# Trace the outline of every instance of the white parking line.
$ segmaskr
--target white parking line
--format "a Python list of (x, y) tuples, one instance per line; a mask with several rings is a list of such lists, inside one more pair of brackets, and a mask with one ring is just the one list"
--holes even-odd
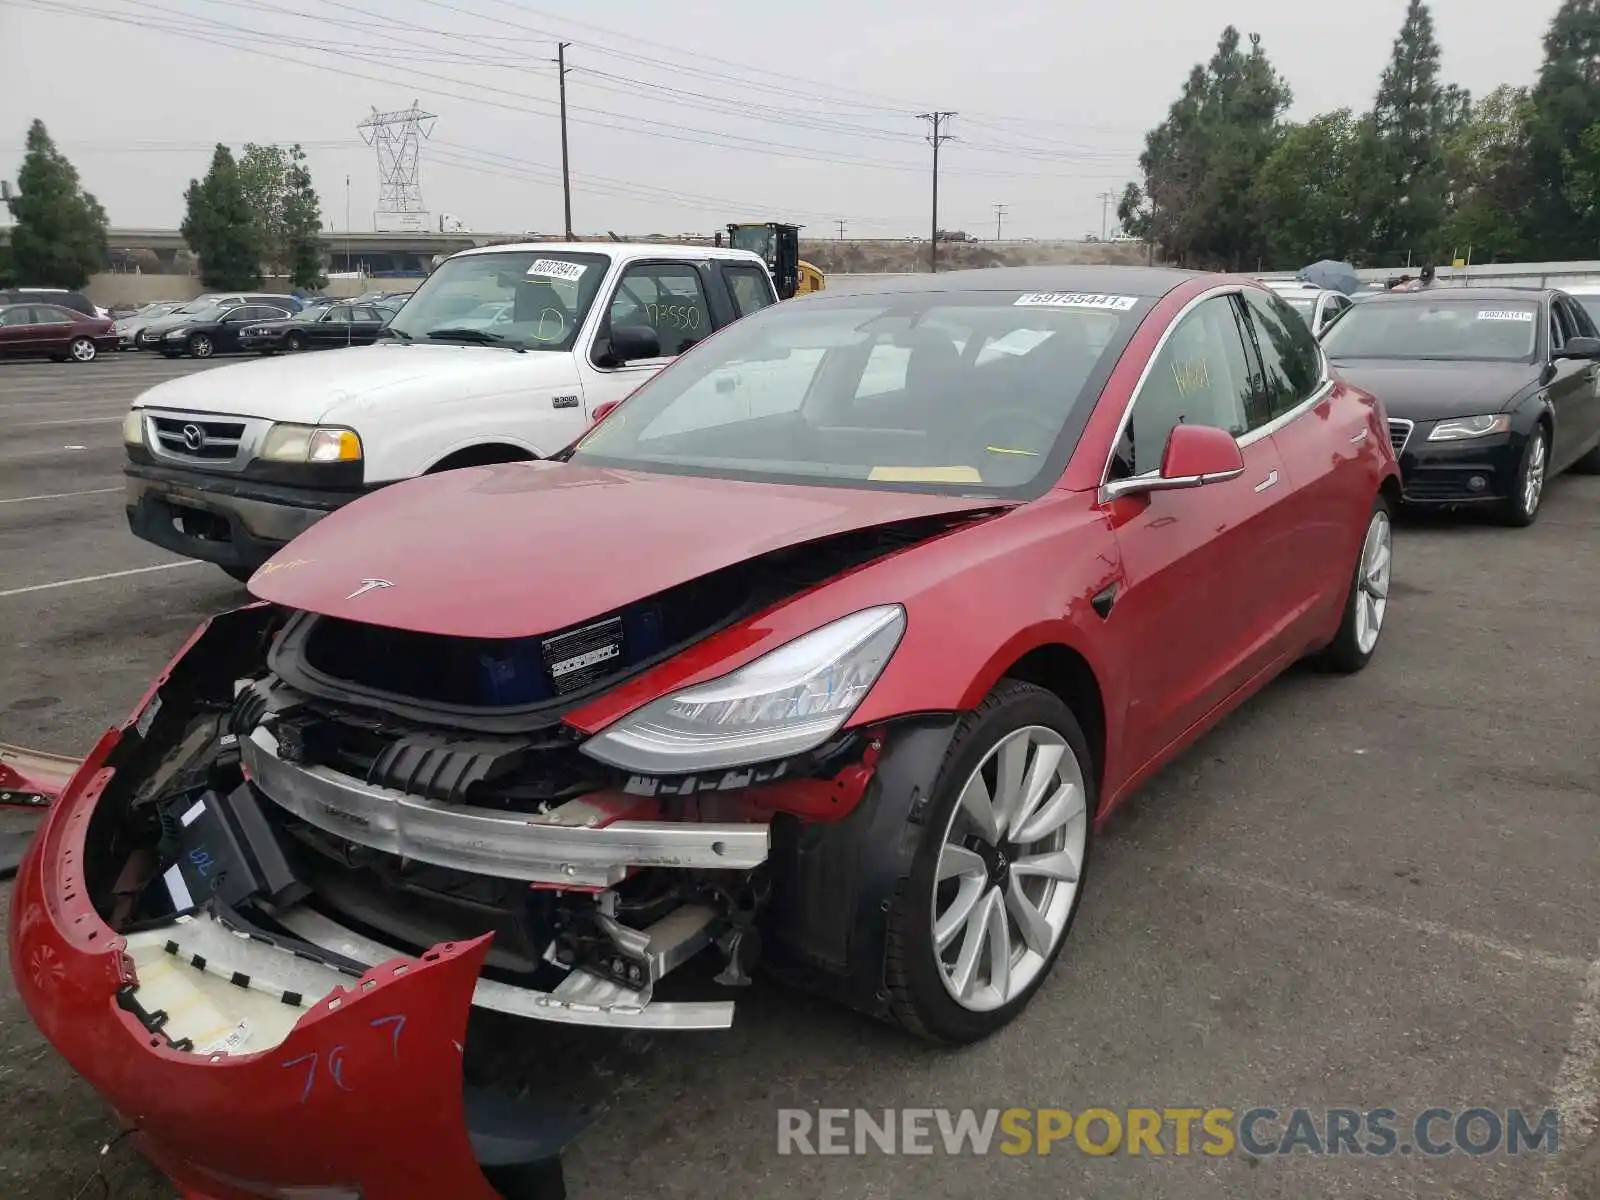
[(20, 497), (0, 499), (0, 505), (60, 499), (124, 491), (122, 487), (108, 487), (110, 488), (91, 489), (62, 493), (42, 494)]
[(58, 426), (86, 425), (116, 422), (121, 422), (122, 416), (102, 414), (101, 415), (72, 418), (55, 419), (46, 421), (26, 422), (8, 426), (12, 429), (23, 429)]
[(169, 563), (53, 582), (0, 591), (0, 599), (24, 594), (97, 582), (158, 571), (203, 565), (195, 559)]

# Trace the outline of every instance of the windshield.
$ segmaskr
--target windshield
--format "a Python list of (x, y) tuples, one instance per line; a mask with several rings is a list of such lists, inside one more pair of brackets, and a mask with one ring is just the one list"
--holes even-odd
[(1136, 297), (998, 292), (863, 296), (769, 307), (728, 327), (644, 385), (578, 444), (569, 460), (575, 463), (756, 480), (1004, 494), (1049, 486), (1060, 472), (1104, 378), (1144, 311)]
[(1517, 300), (1431, 297), (1425, 299), (1364, 302), (1353, 307), (1331, 329), (1322, 343), (1329, 358), (1424, 359), (1482, 361), (1516, 361), (1529, 359), (1535, 352), (1539, 305), (1536, 299)]
[[(526, 349), (570, 350), (611, 262), (606, 255), (545, 250), (460, 255), (441, 264), (405, 303), (388, 327), (417, 340), (453, 341), (451, 330), (492, 334), (495, 340)], [(489, 315), (503, 306), (503, 317)]]

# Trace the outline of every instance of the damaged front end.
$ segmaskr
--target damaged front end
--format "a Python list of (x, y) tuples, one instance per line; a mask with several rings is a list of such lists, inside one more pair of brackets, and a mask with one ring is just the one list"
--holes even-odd
[[(134, 1130), (147, 1154), (192, 1196), (453, 1197), (514, 1200), (559, 1194), (559, 1151), (593, 1119), (583, 1111), (502, 1093), (464, 1069), (464, 1048), (483, 1013), (611, 1029), (717, 1030), (733, 1022), (728, 990), (748, 983), (774, 913), (791, 963), (844, 980), (833, 992), (869, 1010), (882, 996), (881, 914), (910, 861), (901, 812), (861, 804), (884, 768), (901, 776), (896, 795), (926, 795), (949, 724), (928, 718), (899, 730), (848, 730), (761, 765), (670, 771), (681, 737), (665, 714), (606, 749), (561, 720), (574, 706), (765, 602), (753, 593), (746, 603), (664, 607), (631, 641), (657, 650), (616, 665), (611, 618), (540, 640), (533, 669), (521, 657), (534, 647), (416, 635), (258, 604), (215, 618), (197, 632), (126, 723), (101, 739), (50, 811), (19, 873), (9, 934), (19, 991), (42, 1031)], [(859, 842), (866, 822), (885, 853), (863, 866)], [(840, 895), (841, 861), (867, 891)]]

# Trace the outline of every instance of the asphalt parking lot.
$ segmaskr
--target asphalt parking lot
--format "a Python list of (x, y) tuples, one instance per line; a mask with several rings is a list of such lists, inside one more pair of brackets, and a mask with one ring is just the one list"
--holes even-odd
[[(1083, 912), (1061, 963), (1026, 1015), (989, 1043), (955, 1053), (929, 1050), (855, 1016), (757, 983), (728, 1034), (605, 1040), (509, 1025), (494, 1052), (529, 1077), (581, 1067), (612, 1110), (568, 1155), (573, 1200), (641, 1196), (846, 1197), (1454, 1197), (1597, 1200), (1600, 1189), (1600, 835), (1600, 477), (1556, 479), (1538, 524), (1520, 532), (1462, 520), (1404, 521), (1397, 537), (1394, 600), (1376, 663), (1352, 680), (1292, 671), (1161, 776), (1117, 817), (1100, 840)], [(219, 366), (123, 354), (91, 364), (0, 364), (0, 629), (0, 741), (77, 754), (130, 707), (187, 632), (205, 615), (240, 601), (244, 591), (215, 568), (178, 561), (129, 535), (122, 515), (120, 421), (129, 399), (160, 379)], [(1558, 1155), (1181, 1156), (1092, 1156), (1063, 1141), (1047, 1156), (780, 1157), (778, 1108), (1232, 1107), (1396, 1109), (1401, 1129), (1426, 1108), (1560, 1111)], [(121, 1145), (99, 1154), (116, 1130), (98, 1101), (34, 1031), (0, 967), (0, 1196), (147, 1199), (172, 1193)]]

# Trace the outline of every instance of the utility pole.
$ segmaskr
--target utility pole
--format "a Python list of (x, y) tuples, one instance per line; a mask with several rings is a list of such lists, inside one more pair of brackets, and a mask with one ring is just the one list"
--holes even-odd
[(351, 217), (351, 208), (350, 195), (351, 177), (347, 173), (345, 182), (346, 200), (345, 251), (346, 258), (344, 270), (348, 273), (351, 269), (350, 259)]
[(1007, 205), (997, 203), (993, 205), (996, 215), (996, 242), (1002, 241), (1002, 222)]
[(566, 241), (574, 240), (571, 204), (571, 193), (568, 148), (568, 128), (566, 94), (566, 77), (569, 70), (565, 65), (564, 53), (571, 43), (561, 42), (558, 46), (557, 58), (559, 86), (563, 197), (564, 201), (564, 225)]
[(1096, 198), (1102, 201), (1102, 232), (1101, 239), (1103, 243), (1108, 235), (1108, 212), (1110, 203), (1115, 197), (1113, 192), (1108, 191), (1097, 194)]
[(930, 123), (930, 131), (926, 139), (933, 148), (932, 171), (932, 200), (930, 258), (930, 271), (937, 273), (938, 239), (938, 169), (940, 148), (944, 142), (950, 140), (952, 135), (944, 131), (948, 126), (948, 121), (957, 113), (949, 111), (935, 111), (930, 113), (919, 114), (919, 118)]
[(836, 222), (838, 230), (838, 240), (842, 241), (844, 237), (846, 223), (844, 219), (840, 219)]

